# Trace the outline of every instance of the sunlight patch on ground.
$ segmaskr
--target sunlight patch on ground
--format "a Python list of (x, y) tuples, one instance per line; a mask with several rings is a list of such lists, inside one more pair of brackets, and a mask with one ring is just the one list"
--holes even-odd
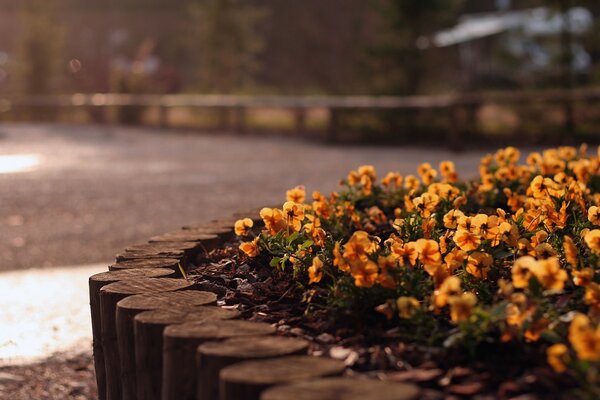
[(66, 267), (47, 269), (33, 269), (0, 273), (0, 327), (0, 366), (27, 363), (50, 356), (58, 352), (79, 352), (91, 350), (91, 323), (89, 307), (88, 280), (89, 276), (107, 270), (107, 263), (76, 267)]
[(0, 174), (5, 173), (12, 173), (25, 172), (35, 170), (38, 165), (40, 164), (41, 160), (40, 156), (36, 154), (18, 154), (14, 155), (0, 155)]

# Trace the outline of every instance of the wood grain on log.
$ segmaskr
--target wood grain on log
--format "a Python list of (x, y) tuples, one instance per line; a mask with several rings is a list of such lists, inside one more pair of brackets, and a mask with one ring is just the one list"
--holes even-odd
[(169, 269), (155, 268), (143, 270), (128, 270), (98, 273), (89, 278), (89, 287), (93, 342), (93, 354), (98, 392), (100, 400), (106, 399), (106, 384), (104, 360), (104, 355), (102, 346), (101, 331), (100, 289), (104, 286), (121, 280), (142, 277), (167, 277), (173, 275), (173, 270)]
[(220, 372), (220, 400), (259, 400), (261, 392), (270, 387), (279, 384), (304, 381), (318, 378), (342, 375), (345, 369), (345, 365), (342, 361), (322, 357), (306, 356), (291, 356), (258, 361), (248, 361), (232, 365), (225, 368)]
[(137, 400), (159, 400), (161, 396), (163, 356), (163, 331), (169, 325), (197, 321), (212, 321), (238, 318), (241, 314), (236, 310), (215, 307), (195, 307), (191, 309), (159, 309), (152, 311), (145, 311), (138, 314), (134, 319), (134, 331), (136, 367)]
[(144, 258), (176, 258), (180, 260), (195, 254), (202, 249), (197, 242), (169, 242), (167, 243), (152, 243), (140, 244), (128, 247), (116, 257), (116, 261), (121, 261)]
[[(175, 258), (151, 258), (149, 259), (133, 259), (125, 261), (114, 263), (108, 266), (109, 271), (113, 271), (125, 269), (153, 268), (168, 268), (174, 270), (178, 272), (179, 270), (178, 264), (180, 263), (180, 260)], [(183, 264), (182, 267), (186, 267)]]
[(196, 225), (189, 225), (182, 228), (185, 231), (190, 231), (200, 233), (214, 234), (218, 236), (221, 240), (226, 241), (232, 239), (235, 235), (233, 229), (233, 225), (229, 225), (209, 224), (202, 225), (201, 223)]
[(136, 399), (135, 361), (135, 349), (133, 319), (138, 313), (148, 310), (161, 309), (170, 309), (174, 308), (181, 309), (186, 309), (198, 306), (211, 305), (216, 304), (216, 296), (214, 293), (191, 290), (182, 290), (184, 291), (140, 294), (127, 297), (117, 303), (116, 316), (116, 328), (121, 370), (122, 398), (126, 400)]
[(219, 374), (222, 369), (230, 365), (244, 361), (279, 357), (306, 353), (309, 345), (307, 341), (293, 338), (273, 336), (263, 336), (265, 337), (234, 338), (219, 342), (210, 342), (200, 345), (197, 350), (197, 366), (198, 370), (197, 385), (197, 400), (211, 400), (219, 398)]
[[(116, 333), (116, 305), (118, 301), (130, 295), (136, 294), (173, 291), (180, 290), (191, 287), (193, 283), (183, 279), (165, 278), (140, 278), (123, 280), (103, 286), (100, 290), (100, 314), (102, 345), (104, 355), (106, 390), (106, 398), (109, 400), (120, 400), (122, 396), (121, 389), (120, 363)], [(126, 270), (110, 272), (112, 274), (140, 271), (147, 271), (148, 274), (157, 269), (140, 269), (136, 270)]]
[(236, 337), (263, 336), (275, 333), (275, 328), (268, 324), (248, 321), (218, 321), (212, 322), (189, 323), (169, 326), (164, 330), (163, 355), (163, 365), (162, 400), (193, 400), (196, 396), (196, 378), (197, 374), (195, 357), (197, 347), (205, 342)]
[(171, 232), (151, 237), (149, 241), (150, 243), (177, 242), (201, 242), (204, 248), (209, 251), (215, 248), (221, 241), (218, 235), (202, 232), (187, 230), (181, 230), (179, 231)]
[(419, 394), (419, 390), (418, 386), (411, 384), (380, 381), (372, 379), (328, 378), (273, 387), (264, 391), (260, 398), (262, 400), (288, 400), (292, 399), (297, 400), (410, 400), (418, 398)]

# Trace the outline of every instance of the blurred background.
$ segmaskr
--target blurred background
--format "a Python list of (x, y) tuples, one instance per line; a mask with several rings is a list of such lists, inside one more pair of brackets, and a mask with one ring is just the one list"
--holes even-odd
[[(86, 280), (93, 273), (102, 271), (124, 247), (147, 241), (152, 236), (216, 218), (230, 218), (234, 212), (282, 204), (286, 190), (302, 183), (308, 192), (336, 190), (339, 179), (360, 165), (374, 165), (381, 175), (390, 170), (412, 175), (420, 163), (453, 159), (462, 178), (474, 177), (480, 157), (499, 145), (516, 144), (525, 151), (561, 143), (598, 142), (600, 131), (600, 1), (567, 0), (0, 0), (0, 304), (0, 336), (0, 399), (94, 398), (93, 369), (90, 360), (90, 330)], [(11, 367), (72, 349), (85, 355), (73, 364), (45, 362), (37, 369)]]
[[(124, 0), (110, 3), (102, 0), (0, 0), (0, 118), (5, 121), (32, 120), (108, 123), (280, 132), (337, 141), (415, 142), (418, 133), (457, 144), (461, 139), (497, 143), (524, 138), (533, 143), (578, 138), (593, 140), (597, 132), (600, 71), (600, 2), (590, 0), (318, 0), (291, 1), (263, 0)], [(395, 96), (391, 98), (355, 98), (359, 96)], [(77, 93), (118, 95), (71, 96)]]

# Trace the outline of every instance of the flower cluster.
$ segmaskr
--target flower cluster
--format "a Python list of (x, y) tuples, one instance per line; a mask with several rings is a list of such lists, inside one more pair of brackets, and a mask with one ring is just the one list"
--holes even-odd
[(250, 218), (236, 222), (236, 234), (255, 237), (241, 244), (240, 249), (249, 256), (266, 260), (272, 267), (292, 267), (295, 279), (310, 291), (321, 294), (332, 305), (373, 309), (402, 326), (425, 325), (431, 330), (428, 338), (435, 340), (435, 333), (440, 333), (445, 344), (488, 342), (533, 342), (545, 349), (548, 362), (556, 372), (575, 370), (585, 373), (600, 370), (600, 229), (600, 164), (598, 154), (590, 155), (586, 146), (564, 147), (529, 154), (522, 164), (519, 150), (509, 146), (481, 159), (478, 180), (460, 181), (452, 161), (441, 162), (438, 169), (427, 163), (420, 165), (415, 176), (389, 172), (380, 180), (373, 166), (361, 166), (342, 181), (342, 189), (327, 196), (315, 191), (310, 202), (302, 186), (289, 190), (282, 208), (263, 208), (260, 213), (265, 229), (253, 232)]

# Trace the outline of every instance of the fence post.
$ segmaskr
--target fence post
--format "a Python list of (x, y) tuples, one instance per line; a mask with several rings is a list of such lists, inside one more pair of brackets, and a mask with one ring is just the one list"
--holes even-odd
[(328, 132), (327, 141), (330, 143), (336, 143), (339, 139), (338, 137), (340, 125), (340, 111), (332, 106), (329, 110), (329, 119)]

